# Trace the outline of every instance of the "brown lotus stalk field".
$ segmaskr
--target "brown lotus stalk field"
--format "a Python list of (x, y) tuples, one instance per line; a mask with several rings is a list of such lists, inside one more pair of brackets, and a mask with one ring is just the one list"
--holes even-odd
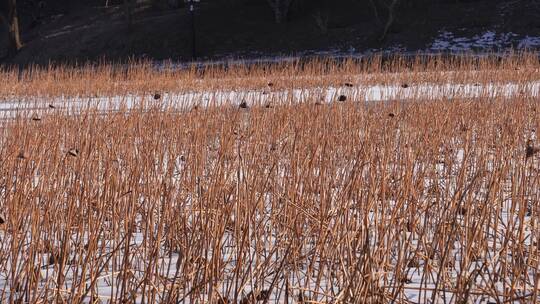
[(515, 53), (503, 57), (496, 55), (482, 57), (462, 56), (447, 57), (437, 56), (419, 56), (415, 58), (409, 58), (398, 56), (375, 56), (361, 60), (345, 59), (319, 59), (284, 61), (275, 63), (196, 65), (182, 68), (172, 63), (164, 63), (157, 65), (150, 62), (129, 62), (125, 64), (96, 63), (77, 66), (31, 66), (24, 69), (20, 68), (0, 67), (0, 100), (20, 99), (29, 96), (49, 97), (54, 96), (80, 96), (84, 97), (105, 96), (116, 96), (128, 94), (142, 94), (158, 92), (174, 92), (254, 89), (259, 90), (337, 86), (349, 83), (354, 85), (401, 84), (440, 83), (445, 84), (449, 82), (477, 84), (513, 82), (540, 78), (540, 65), (537, 53)]
[[(482, 303), (540, 303), (540, 140), (536, 140), (540, 124), (540, 97), (524, 94), (510, 98), (499, 97), (415, 99), (369, 102), (351, 99), (326, 103), (313, 98), (296, 104), (278, 101), (262, 105), (236, 103), (169, 111), (165, 108), (133, 108), (106, 113), (90, 107), (73, 116), (52, 107), (39, 113), (23, 112), (0, 123), (0, 303)], [(268, 89), (342, 85), (348, 81), (365, 84), (470, 83), (531, 83), (540, 79), (538, 59), (528, 53), (502, 60), (457, 58), (407, 62), (395, 58), (387, 68), (382, 61), (365, 63), (316, 61), (297, 67), (294, 63), (266, 66), (157, 71), (140, 64), (117, 75), (114, 66), (12, 70), (2, 71), (0, 90), (5, 99), (40, 95), (45, 103), (55, 96), (122, 95), (209, 89)]]

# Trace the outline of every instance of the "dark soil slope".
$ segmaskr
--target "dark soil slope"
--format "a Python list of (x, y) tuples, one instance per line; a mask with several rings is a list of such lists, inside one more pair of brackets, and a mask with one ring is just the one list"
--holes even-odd
[[(405, 2), (399, 8), (396, 20), (385, 40), (379, 40), (382, 29), (367, 1), (354, 0), (310, 1), (300, 1), (292, 9), (287, 22), (276, 26), (270, 7), (265, 0), (254, 0), (218, 1), (202, 0), (195, 12), (196, 48), (198, 59), (216, 59), (226, 57), (249, 57), (319, 53), (357, 53), (386, 50), (390, 51), (445, 50), (445, 40), (437, 44), (440, 39), (454, 40), (466, 50), (469, 45), (462, 43), (467, 39), (472, 39), (472, 49), (485, 42), (487, 50), (531, 45), (521, 43), (526, 37), (540, 37), (540, 2), (531, 0), (441, 1), (422, 1), (426, 4)], [(44, 2), (26, 0), (20, 9), (24, 47), (16, 57), (3, 61), (20, 64), (58, 62), (81, 62), (89, 60), (124, 60), (135, 57), (155, 59), (190, 60), (192, 52), (190, 13), (184, 5), (174, 8), (167, 6), (157, 8), (143, 2), (136, 4), (132, 27), (128, 28), (123, 5), (111, 0), (106, 8), (106, 0), (81, 2), (62, 0)], [(447, 50), (456, 50), (451, 45)], [(383, 11), (381, 18), (386, 18)]]

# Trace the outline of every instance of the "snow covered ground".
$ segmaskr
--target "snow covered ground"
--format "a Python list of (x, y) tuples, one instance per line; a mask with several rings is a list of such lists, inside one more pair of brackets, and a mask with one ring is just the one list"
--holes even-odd
[[(169, 250), (164, 245), (151, 255), (156, 259), (152, 263), (146, 259), (145, 243), (149, 242), (148, 231), (141, 230), (147, 225), (139, 217), (136, 231), (128, 238), (130, 251), (118, 251), (116, 245), (119, 239), (108, 240), (104, 235), (98, 243), (99, 255), (90, 258), (103, 265), (104, 271), (97, 277), (85, 277), (80, 268), (69, 265), (64, 269), (59, 269), (55, 263), (50, 263), (51, 254), (43, 254), (35, 276), (40, 278), (40, 288), (49, 290), (49, 296), (40, 295), (52, 301), (56, 290), (67, 296), (81, 286), (93, 284), (91, 294), (87, 295), (85, 303), (98, 299), (105, 303), (120, 292), (123, 277), (130, 276), (135, 281), (142, 281), (150, 272), (154, 280), (152, 287), (160, 291), (157, 301), (165, 302), (168, 289), (172, 287), (181, 275), (178, 270), (182, 253)], [(503, 293), (513, 282), (501, 281), (492, 286), (481, 276), (474, 273), (495, 272), (497, 267), (513, 264), (512, 252), (497, 251), (505, 245), (503, 235), (524, 229), (522, 237), (526, 246), (531, 246), (531, 217), (520, 218), (519, 213), (511, 199), (501, 198), (501, 206), (477, 206), (492, 209), (490, 216), (498, 217), (500, 221), (492, 231), (487, 231), (493, 249), (484, 253), (488, 256), (478, 256), (478, 261), (469, 261), (464, 270), (460, 264), (463, 260), (461, 249), (463, 240), (447, 235), (452, 244), (448, 256), (456, 262), (445, 266), (419, 258), (406, 269), (405, 276), (407, 281), (403, 288), (404, 299), (416, 303), (456, 303), (456, 296), (451, 290), (439, 293), (434, 302), (430, 302), (440, 274), (439, 270), (452, 273), (451, 278), (444, 278), (445, 283), (454, 280), (458, 274), (473, 277), (474, 287), (471, 291), (471, 299), (476, 299), (474, 303), (489, 303), (504, 300), (489, 293), (494, 289)], [(306, 290), (316, 293), (314, 300), (325, 302), (342, 298), (338, 285), (341, 289), (346, 282), (329, 281), (326, 276), (332, 276), (323, 270), (326, 260), (314, 260), (310, 268), (305, 262), (297, 264), (294, 270), (288, 272), (291, 291)], [(279, 252), (270, 250), (278, 242), (284, 242), (270, 231), (263, 239), (248, 237), (245, 244), (248, 252), (244, 255), (242, 267), (251, 269), (255, 276), (260, 265), (278, 264), (287, 253), (283, 246)], [(206, 259), (210, 260), (215, 253), (220, 256), (219, 260), (226, 264), (221, 278), (225, 282), (215, 287), (220, 295), (231, 296), (227, 278), (232, 277), (241, 254), (237, 249), (239, 240), (234, 231), (225, 231), (219, 252), (208, 251)], [(435, 182), (451, 196), (461, 190), (456, 188), (457, 175), (465, 156), (463, 150), (457, 150), (454, 165), (449, 168), (442, 164), (438, 166), (439, 176), (437, 181), (426, 179), (426, 186)], [(10, 281), (5, 279), (12, 270), (9, 265), (16, 264), (20, 267), (24, 267), (16, 255), (9, 255), (0, 265), (0, 302), (7, 301), (11, 295), (22, 295), (10, 288)], [(419, 236), (409, 231), (403, 233), (403, 240), (410, 239), (410, 248), (404, 249), (394, 242), (387, 250), (403, 250), (409, 253), (421, 250), (432, 236), (428, 235)], [(263, 212), (256, 214), (258, 223), (270, 223), (274, 221), (279, 208), (271, 196), (265, 196)], [(340, 205), (344, 202), (338, 199), (338, 188), (331, 207), (337, 213), (348, 212), (350, 217), (363, 216), (353, 200), (347, 205)], [(299, 256), (307, 256), (317, 250), (319, 235), (307, 236), (312, 242), (305, 242)], [(374, 277), (390, 289), (398, 279), (388, 271), (384, 273), (373, 273)], [(378, 234), (374, 224), (370, 236), (370, 246), (375, 251), (386, 236)], [(0, 252), (8, 252), (12, 236), (0, 230)], [(390, 219), (384, 210), (372, 210), (369, 216), (371, 222)], [(285, 296), (282, 291), (269, 294), (269, 303), (285, 303)], [(454, 224), (457, 229), (470, 229), (471, 224), (462, 216), (457, 216)], [(437, 216), (444, 205), (418, 216), (420, 222), (428, 221), (427, 215)], [(129, 252), (129, 273), (115, 270), (125, 263), (125, 252)], [(84, 252), (74, 252), (65, 259), (75, 261), (86, 258)], [(259, 288), (271, 291), (274, 276), (270, 276)], [(196, 214), (196, 207), (189, 201), (182, 209), (188, 214)], [(323, 276), (320, 280), (304, 274), (319, 268)], [(489, 195), (485, 190), (474, 193), (480, 202)], [(536, 272), (531, 268), (527, 274), (529, 282), (535, 282)], [(146, 205), (142, 199), (141, 206), (146, 212), (160, 212)], [(522, 295), (526, 296), (533, 287), (523, 285)], [(140, 295), (135, 295), (131, 300), (137, 303), (144, 302)], [(328, 220), (328, 225), (336, 225), (340, 218)], [(56, 285), (60, 273), (64, 280), (61, 286)], [(88, 236), (83, 240), (73, 239), (72, 242), (88, 242)], [(445, 290), (451, 287), (439, 284), (437, 288)], [(177, 162), (181, 171), (183, 161), (179, 158)], [(390, 270), (396, 260), (390, 260), (388, 266)], [(391, 207), (397, 207), (393, 201), (387, 201)], [(449, 179), (446, 172), (454, 172)], [(186, 291), (195, 286), (184, 286)], [(123, 230), (124, 237), (130, 235)], [(252, 286), (246, 286), (247, 292)], [(425, 269), (430, 269), (428, 276)]]
[[(492, 29), (488, 29), (473, 35), (467, 33), (467, 28), (451, 30), (445, 29), (439, 31), (435, 37), (422, 48), (418, 49), (410, 49), (400, 44), (391, 44), (387, 46), (360, 51), (351, 46), (341, 49), (336, 48), (327, 50), (311, 50), (298, 52), (293, 56), (288, 55), (266, 56), (262, 53), (254, 53), (241, 60), (242, 56), (218, 56), (219, 60), (208, 60), (185, 63), (177, 63), (172, 65), (181, 68), (188, 68), (193, 65), (198, 66), (221, 65), (239, 65), (259, 63), (273, 63), (292, 62), (308, 58), (332, 58), (337, 59), (368, 58), (374, 55), (396, 55), (413, 57), (418, 56), (450, 55), (457, 56), (463, 55), (480, 57), (488, 55), (499, 54), (503, 55), (509, 51), (532, 51), (540, 49), (540, 37), (520, 34)], [(163, 62), (156, 62), (157, 68), (163, 66)]]
[(495, 52), (499, 50), (509, 49), (513, 48), (517, 50), (531, 50), (540, 47), (540, 37), (532, 36), (520, 36), (517, 34), (510, 32), (499, 32), (488, 30), (481, 34), (471, 36), (473, 37), (462, 36), (449, 31), (441, 31), (437, 37), (436, 37), (427, 51), (432, 52), (442, 52), (461, 53), (475, 51), (491, 51)]

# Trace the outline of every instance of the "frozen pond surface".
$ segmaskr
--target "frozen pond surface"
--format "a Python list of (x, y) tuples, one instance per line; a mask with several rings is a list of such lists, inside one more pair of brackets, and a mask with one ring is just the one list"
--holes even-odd
[(338, 101), (345, 96), (345, 101), (363, 102), (405, 100), (412, 99), (419, 100), (487, 98), (510, 98), (519, 96), (538, 97), (540, 92), (540, 81), (535, 81), (522, 84), (510, 83), (494, 83), (486, 85), (476, 84), (455, 84), (451, 83), (443, 85), (426, 83), (418, 85), (384, 85), (340, 87), (312, 88), (281, 90), (236, 90), (198, 91), (178, 93), (163, 93), (159, 100), (154, 100), (152, 96), (130, 95), (111, 97), (71, 98), (10, 97), (0, 103), (0, 118), (11, 118), (21, 113), (36, 113), (53, 110), (62, 110), (75, 114), (82, 110), (90, 108), (105, 112), (133, 109), (139, 109), (188, 110), (195, 106), (213, 106), (232, 105), (237, 106), (244, 102), (248, 105), (262, 105), (278, 103), (291, 104), (305, 102), (316, 102), (327, 103)]

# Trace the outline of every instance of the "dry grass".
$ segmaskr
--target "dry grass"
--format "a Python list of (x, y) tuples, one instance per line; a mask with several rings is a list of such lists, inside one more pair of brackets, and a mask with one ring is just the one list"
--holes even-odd
[(151, 62), (134, 62), (125, 65), (111, 64), (93, 64), (71, 67), (62, 66), (34, 67), (23, 70), (5, 68), (0, 71), (0, 96), (4, 96), (3, 100), (22, 99), (29, 96), (56, 97), (78, 97), (112, 96), (130, 94), (153, 94), (157, 92), (168, 92), (179, 93), (203, 90), (207, 91), (249, 89), (262, 90), (273, 90), (314, 87), (341, 86), (345, 84), (362, 85), (380, 84), (453, 83), (476, 83), (481, 84), (515, 82), (525, 79), (539, 79), (540, 73), (538, 55), (534, 53), (515, 53), (502, 58), (496, 55), (477, 58), (465, 56), (451, 57), (436, 56), (407, 59), (400, 57), (389, 58), (378, 56), (363, 60), (349, 60), (317, 59), (304, 62), (298, 60), (279, 63), (267, 63), (225, 66), (221, 65), (195, 66), (188, 68), (179, 68), (172, 64), (163, 63), (158, 70)]
[[(181, 111), (135, 110), (98, 115), (90, 109), (77, 116), (66, 116), (52, 109), (38, 118), (24, 115), (2, 124), (0, 154), (0, 302), (103, 302), (224, 303), (289, 302), (372, 303), (445, 301), (459, 303), (479, 301), (531, 303), (539, 300), (539, 161), (535, 140), (540, 121), (539, 101), (523, 97), (512, 100), (482, 98), (471, 100), (370, 103), (344, 102), (318, 104), (313, 99), (297, 105), (207, 107)], [(525, 82), (536, 79), (515, 70), (495, 74)]]

